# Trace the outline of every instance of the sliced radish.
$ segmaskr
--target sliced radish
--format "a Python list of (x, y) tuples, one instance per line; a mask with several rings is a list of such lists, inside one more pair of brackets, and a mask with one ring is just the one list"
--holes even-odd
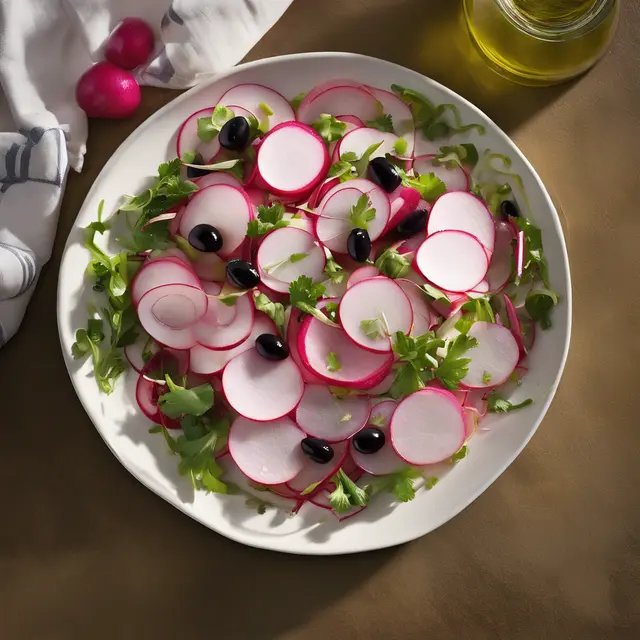
[(492, 214), (483, 202), (472, 194), (460, 191), (451, 191), (439, 197), (434, 204), (430, 212), (427, 227), (428, 235), (441, 231), (456, 230), (465, 232), (474, 236), (492, 253), (495, 243), (495, 226)]
[(140, 331), (134, 343), (124, 347), (125, 356), (132, 367), (137, 373), (141, 373), (147, 361), (148, 357), (145, 359), (146, 354), (153, 355), (159, 351), (161, 347), (144, 331)]
[(266, 422), (259, 422), (239, 416), (230, 428), (228, 443), (230, 454), (240, 470), (253, 481), (267, 485), (278, 485), (293, 479), (304, 468), (305, 458), (300, 445), (305, 436), (290, 418), (284, 417)]
[(192, 266), (197, 276), (203, 281), (211, 283), (222, 280), (226, 277), (226, 262), (217, 253), (211, 252), (201, 252), (194, 249), (193, 252), (195, 257)]
[(342, 137), (336, 148), (336, 152), (340, 158), (347, 153), (354, 153), (360, 159), (369, 147), (375, 144), (381, 143), (377, 150), (369, 157), (372, 159), (379, 157), (384, 157), (386, 154), (397, 155), (394, 146), (400, 138), (392, 133), (384, 132), (374, 128), (362, 127), (353, 130)]
[(302, 102), (298, 111), (299, 121), (310, 124), (324, 114), (332, 114), (339, 113), (352, 115), (364, 122), (377, 118), (380, 113), (381, 105), (369, 91), (359, 86), (334, 86), (308, 99), (309, 95)]
[(187, 239), (192, 229), (199, 224), (206, 224), (214, 226), (220, 233), (223, 239), (223, 247), (217, 254), (222, 257), (227, 257), (242, 244), (245, 239), (248, 223), (253, 217), (253, 206), (246, 194), (243, 190), (226, 184), (217, 184), (200, 189), (190, 200), (182, 217), (179, 229), (182, 236)]
[[(294, 281), (301, 276), (308, 276), (315, 282), (319, 282), (325, 278), (324, 270), (326, 259), (324, 251), (316, 242), (314, 237), (309, 233), (301, 229), (293, 227), (283, 227), (268, 234), (261, 243), (257, 255), (257, 263), (263, 283), (270, 288), (281, 293), (288, 293), (290, 283)], [(292, 263), (291, 257), (296, 258)]]
[(140, 269), (132, 281), (131, 286), (132, 302), (137, 306), (143, 296), (149, 291), (160, 286), (171, 284), (182, 284), (199, 287), (200, 283), (193, 271), (182, 262), (176, 259), (166, 258), (164, 257), (151, 260)]
[(415, 211), (419, 208), (421, 200), (420, 194), (416, 189), (409, 187), (403, 187), (398, 190), (398, 193), (391, 203), (391, 215), (387, 226), (387, 230), (397, 226), (411, 213)]
[(311, 384), (323, 384), (325, 381), (314, 374), (303, 362), (298, 349), (298, 336), (301, 330), (303, 319), (307, 316), (300, 310), (294, 307), (290, 314), (287, 326), (286, 336), (288, 345), (290, 350), (290, 356), (298, 366), (304, 381)]
[(414, 171), (419, 175), (432, 173), (444, 183), (448, 192), (457, 191), (464, 192), (469, 190), (469, 177), (465, 171), (460, 167), (450, 169), (439, 164), (433, 165), (433, 159), (437, 156), (431, 155), (415, 157), (413, 165)]
[(511, 332), (518, 346), (520, 354), (520, 360), (527, 356), (527, 349), (524, 342), (523, 330), (521, 322), (516, 310), (510, 298), (506, 295), (503, 296), (506, 314), (510, 327)]
[(208, 376), (221, 372), (224, 368), (232, 359), (248, 350), (253, 349), (255, 345), (255, 339), (260, 335), (267, 333), (277, 334), (277, 330), (273, 322), (262, 313), (256, 311), (254, 324), (249, 336), (240, 344), (232, 349), (222, 350), (215, 350), (209, 349), (200, 345), (196, 345), (190, 349), (190, 365), (191, 371), (200, 375)]
[(294, 410), (301, 398), (304, 390), (304, 383), (297, 365), (291, 358), (279, 361), (270, 361), (258, 354), (257, 350), (252, 349), (237, 356), (225, 367), (222, 378), (222, 382), (226, 398), (233, 409), (247, 418), (263, 422), (279, 418)]
[(350, 452), (356, 464), (364, 471), (373, 475), (384, 475), (396, 472), (407, 465), (398, 455), (391, 444), (390, 429), (391, 418), (399, 403), (392, 400), (388, 400), (376, 404), (372, 409), (369, 423), (379, 428), (385, 434), (385, 443), (380, 450), (372, 454), (364, 454), (357, 451), (351, 442)]
[(516, 267), (515, 272), (519, 279), (522, 276), (524, 267), (524, 259), (525, 239), (523, 231), (518, 231), (516, 235), (515, 264)]
[(163, 349), (155, 354), (145, 365), (140, 374), (149, 380), (162, 386), (166, 384), (166, 375), (168, 374), (174, 380), (184, 377), (188, 373), (190, 362), (189, 352), (183, 350)]
[(465, 439), (465, 421), (462, 407), (450, 392), (434, 388), (426, 388), (407, 397), (398, 406), (391, 419), (390, 432), (393, 447), (398, 455), (409, 464), (418, 465), (433, 464), (451, 457), (461, 448)]
[[(215, 298), (209, 298), (209, 309), (205, 315), (193, 328), (195, 339), (201, 346), (214, 350), (225, 350), (234, 348), (243, 342), (250, 335), (254, 321), (254, 304), (250, 294), (246, 294), (237, 298), (234, 307), (228, 307)], [(232, 322), (224, 323), (232, 316)], [(236, 312), (231, 316), (229, 311)]]
[(343, 441), (349, 438), (359, 431), (366, 425), (370, 412), (370, 406), (369, 399), (364, 396), (349, 396), (343, 399), (336, 398), (325, 385), (306, 385), (304, 393), (296, 411), (295, 419), (298, 425), (310, 436), (320, 438), (331, 443)]
[(341, 184), (340, 178), (332, 177), (334, 178), (328, 178), (316, 187), (310, 196), (306, 205), (310, 209), (316, 209), (316, 208), (329, 190)]
[[(298, 337), (298, 350), (303, 364), (317, 376), (329, 384), (348, 388), (367, 389), (377, 386), (387, 376), (393, 362), (392, 353), (384, 354), (374, 353), (358, 347), (347, 335), (343, 329), (331, 327), (308, 315), (304, 321)], [(341, 367), (338, 371), (329, 371), (327, 367), (330, 352), (335, 354)]]
[(415, 145), (415, 126), (413, 116), (410, 108), (400, 99), (394, 94), (388, 91), (372, 87), (366, 87), (381, 104), (383, 113), (391, 115), (394, 132), (397, 136), (404, 138), (407, 143), (407, 148), (403, 156), (409, 157), (413, 156)]
[(415, 264), (421, 275), (438, 287), (449, 291), (464, 292), (472, 289), (484, 279), (488, 268), (488, 259), (484, 248), (476, 238), (468, 233), (461, 231), (440, 231), (428, 236), (417, 252), (415, 258)]
[(154, 288), (143, 295), (139, 302), (137, 310), (139, 319), (146, 332), (158, 342), (170, 348), (181, 350), (189, 349), (195, 344), (194, 325), (206, 314), (208, 302), (206, 294), (201, 288), (180, 284), (169, 284)]
[[(309, 459), (306, 460), (304, 467), (297, 476), (290, 481), (286, 483), (287, 488), (294, 492), (295, 496), (300, 498), (300, 493), (312, 485), (318, 484), (316, 491), (321, 490), (321, 485), (333, 476), (341, 466), (348, 452), (348, 444), (346, 441), (333, 444), (332, 448), (334, 452), (334, 456), (330, 462), (326, 464), (320, 464)], [(314, 495), (313, 490), (309, 495)]]
[(351, 115), (339, 115), (334, 117), (339, 121), (344, 122), (348, 125), (347, 132), (348, 132), (356, 128), (365, 127), (364, 122), (355, 116)]
[(513, 270), (512, 259), (513, 261), (513, 233), (511, 227), (507, 223), (501, 222), (496, 225), (496, 238), (490, 266), (486, 276), (490, 291), (497, 292), (501, 290), (507, 283), (511, 277)]
[(136, 400), (140, 409), (145, 416), (152, 421), (157, 423), (159, 420), (158, 395), (158, 385), (141, 375), (137, 378), (136, 389)]
[(385, 394), (389, 392), (395, 378), (395, 371), (391, 370), (383, 380), (377, 385), (365, 391), (370, 397), (374, 398)]
[(414, 157), (418, 157), (426, 155), (436, 155), (440, 153), (440, 147), (442, 143), (441, 141), (432, 141), (425, 138), (419, 130), (417, 130), (416, 135), (414, 153)]
[(465, 357), (470, 359), (466, 376), (460, 381), (464, 387), (477, 389), (495, 387), (505, 382), (517, 366), (520, 356), (518, 345), (510, 330), (503, 326), (486, 322), (475, 322), (469, 330), (468, 335), (477, 339), (478, 345), (468, 351)]
[(478, 424), (478, 416), (476, 412), (470, 409), (465, 407), (463, 410), (465, 421), (465, 439), (468, 440), (472, 436), (476, 429)]
[(374, 278), (380, 275), (380, 271), (376, 267), (372, 266), (366, 266), (358, 269), (353, 272), (347, 281), (346, 287), (348, 289), (360, 282), (369, 279)]
[[(279, 93), (265, 86), (257, 84), (240, 84), (232, 88), (224, 94), (220, 100), (220, 104), (227, 106), (233, 110), (234, 105), (244, 108), (255, 116), (261, 122), (268, 121), (268, 131), (282, 123), (296, 120), (295, 113), (287, 100)], [(273, 113), (270, 117), (261, 109), (260, 104), (266, 105)]]
[(220, 145), (217, 137), (210, 142), (202, 142), (198, 136), (198, 127), (197, 122), (199, 118), (211, 117), (214, 110), (213, 106), (198, 111), (194, 113), (185, 120), (178, 133), (177, 140), (177, 156), (182, 159), (187, 152), (199, 153), (202, 157), (205, 164), (210, 162), (216, 156), (220, 149)]
[(329, 154), (323, 140), (311, 127), (297, 122), (288, 122), (274, 128), (263, 139), (257, 153), (255, 184), (277, 195), (284, 196), (307, 196), (325, 176), (330, 164)]
[(411, 332), (411, 336), (418, 336), (428, 332), (437, 323), (437, 315), (431, 308), (421, 290), (414, 283), (409, 280), (403, 279), (399, 279), (395, 282), (400, 286), (407, 297), (412, 307), (413, 313), (413, 326)]
[(227, 172), (219, 171), (214, 171), (195, 180), (195, 181), (199, 188), (200, 189), (217, 184), (226, 184), (241, 189), (243, 185), (235, 176)]
[[(401, 287), (392, 279), (381, 277), (362, 281), (347, 290), (341, 300), (338, 312), (343, 329), (356, 344), (365, 349), (378, 353), (386, 353), (392, 350), (392, 339), (396, 332), (409, 333), (413, 323), (413, 313), (411, 304)], [(380, 334), (376, 337), (369, 337), (362, 324), (374, 322), (375, 327), (368, 327), (372, 331), (377, 327)]]

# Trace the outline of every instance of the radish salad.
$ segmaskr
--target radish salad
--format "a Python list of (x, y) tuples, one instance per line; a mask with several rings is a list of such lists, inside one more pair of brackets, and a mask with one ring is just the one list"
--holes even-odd
[[(480, 124), (463, 123), (454, 104), (436, 104), (413, 90), (394, 85), (388, 90), (341, 79), (324, 83), (290, 100), (262, 84), (240, 84), (227, 91), (217, 104), (190, 115), (177, 132), (177, 158), (162, 164), (144, 192), (128, 197), (108, 220), (100, 207), (96, 221), (86, 228), (86, 245), (91, 255), (86, 277), (96, 296), (85, 328), (78, 329), (72, 356), (91, 359), (98, 387), (108, 395), (126, 368), (136, 371), (136, 404), (178, 458), (178, 469), (200, 490), (221, 493), (251, 493), (247, 504), (263, 512), (273, 495), (284, 499), (294, 513), (310, 503), (344, 518), (363, 510), (378, 491), (391, 492), (399, 502), (411, 500), (420, 488), (431, 489), (439, 479), (433, 465), (464, 459), (469, 441), (488, 413), (524, 409), (532, 400), (514, 404), (508, 399), (527, 371), (527, 355), (533, 346), (536, 328), (548, 329), (557, 296), (551, 291), (540, 231), (531, 221), (524, 187), (507, 156), (478, 149), (484, 130)], [(106, 231), (120, 251), (112, 256), (101, 246)]]

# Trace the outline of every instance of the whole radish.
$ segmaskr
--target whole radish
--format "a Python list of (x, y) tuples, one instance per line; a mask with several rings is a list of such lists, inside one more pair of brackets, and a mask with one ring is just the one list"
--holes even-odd
[(132, 74), (109, 62), (96, 63), (81, 76), (76, 86), (76, 99), (78, 104), (86, 113), (89, 117), (117, 119), (129, 117), (135, 112), (140, 104), (141, 98), (140, 87)]
[(105, 58), (110, 62), (124, 69), (130, 70), (144, 63), (149, 59), (154, 47), (154, 34), (150, 26), (140, 18), (131, 17), (124, 19), (107, 40), (105, 48)]

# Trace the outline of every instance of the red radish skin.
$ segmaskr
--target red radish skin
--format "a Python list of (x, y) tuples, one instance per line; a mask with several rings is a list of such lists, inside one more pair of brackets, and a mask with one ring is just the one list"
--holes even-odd
[(468, 335), (477, 339), (478, 345), (468, 351), (465, 357), (469, 359), (468, 372), (461, 381), (461, 387), (474, 389), (493, 388), (505, 382), (515, 369), (520, 359), (520, 352), (517, 343), (510, 330), (503, 326), (486, 322), (475, 322), (469, 330)]
[(310, 194), (327, 173), (330, 163), (329, 154), (322, 138), (309, 126), (296, 122), (286, 122), (275, 127), (264, 137), (258, 150), (255, 171), (255, 184), (277, 195), (303, 197)]
[(313, 484), (319, 483), (318, 487), (308, 495), (310, 497), (322, 490), (321, 485), (333, 476), (341, 466), (348, 452), (348, 441), (333, 443), (334, 458), (327, 464), (320, 464), (308, 459), (307, 460), (304, 467), (297, 476), (287, 483), (286, 486), (295, 495), (289, 497), (301, 497), (299, 494)]
[(410, 187), (404, 187), (399, 190), (398, 196), (391, 202), (391, 214), (386, 231), (398, 226), (410, 214), (418, 209), (421, 201), (420, 194), (417, 190)]
[(434, 388), (425, 388), (408, 396), (397, 407), (391, 419), (390, 432), (393, 448), (400, 457), (409, 464), (416, 465), (434, 464), (450, 458), (461, 448), (465, 439), (465, 422), (462, 407), (450, 392)]
[(465, 232), (474, 236), (489, 252), (493, 252), (495, 244), (495, 225), (493, 217), (486, 204), (470, 193), (459, 191), (451, 191), (439, 197), (434, 204), (429, 215), (427, 230), (429, 235), (442, 231), (456, 230)]
[(434, 165), (433, 162), (435, 155), (426, 155), (424, 156), (416, 157), (413, 164), (414, 171), (419, 175), (432, 173), (444, 183), (448, 192), (455, 191), (469, 191), (469, 177), (465, 171), (460, 167), (449, 169), (439, 164)]
[(331, 443), (344, 441), (351, 437), (363, 428), (366, 424), (370, 414), (370, 403), (368, 397), (362, 396), (350, 396), (343, 399), (337, 399), (325, 385), (306, 385), (302, 398), (296, 409), (295, 420), (302, 430), (309, 436), (319, 438)]
[(287, 342), (290, 349), (290, 356), (298, 366), (305, 383), (314, 384), (323, 384), (326, 382), (318, 377), (303, 363), (298, 350), (298, 336), (302, 327), (302, 322), (306, 314), (294, 307), (291, 312), (287, 326), (286, 335)]
[(477, 238), (466, 232), (454, 230), (436, 232), (428, 236), (416, 253), (415, 264), (421, 275), (437, 287), (449, 291), (462, 293), (475, 288), (484, 278), (488, 269), (488, 260), (485, 250)]
[(300, 107), (307, 105), (322, 93), (330, 89), (337, 87), (355, 87), (369, 90), (362, 83), (351, 79), (343, 78), (337, 78), (320, 83), (312, 88), (304, 97), (304, 98), (300, 104)]
[(230, 454), (239, 469), (252, 481), (267, 485), (279, 485), (291, 480), (303, 469), (306, 460), (299, 445), (305, 436), (292, 420), (286, 416), (267, 422), (257, 422), (241, 416), (236, 419), (230, 429), (228, 446)]
[(356, 128), (365, 127), (364, 122), (355, 116), (351, 115), (339, 115), (335, 117), (339, 121), (347, 123), (348, 126), (347, 131), (348, 132)]
[(235, 305), (230, 309), (235, 309), (233, 321), (226, 324), (221, 324), (229, 317), (224, 309), (225, 305), (214, 299), (209, 301), (211, 313), (208, 308), (206, 313), (193, 328), (194, 335), (197, 343), (206, 348), (213, 350), (228, 350), (240, 345), (251, 333), (254, 322), (254, 305), (251, 295), (248, 293), (238, 298)]
[(160, 286), (172, 284), (182, 284), (199, 287), (200, 283), (196, 275), (182, 261), (169, 258), (160, 258), (152, 260), (140, 269), (132, 281), (131, 288), (133, 304), (137, 307), (142, 296), (152, 289)]
[[(375, 387), (385, 379), (391, 368), (393, 361), (393, 355), (372, 353), (357, 346), (347, 335), (343, 329), (331, 327), (310, 316), (306, 316), (298, 337), (298, 349), (302, 362), (310, 371), (329, 385), (365, 390)], [(336, 353), (342, 368), (338, 371), (329, 372), (327, 368), (328, 356), (330, 352)]]
[(131, 17), (123, 20), (107, 39), (105, 50), (105, 59), (123, 69), (131, 70), (147, 62), (153, 51), (155, 37), (151, 28), (143, 19)]
[(159, 411), (157, 401), (158, 397), (157, 390), (157, 384), (140, 375), (137, 380), (136, 387), (136, 400), (139, 407), (143, 414), (150, 420), (156, 424), (159, 420)]
[(333, 114), (338, 112), (354, 116), (364, 122), (375, 119), (379, 114), (379, 103), (371, 93), (361, 86), (333, 86), (314, 95), (310, 94), (301, 102), (298, 112), (299, 121), (309, 124), (318, 119), (323, 113)]
[(510, 298), (505, 294), (503, 297), (507, 318), (509, 322), (511, 332), (518, 346), (521, 360), (526, 357), (527, 351), (524, 342), (522, 325), (516, 310)]
[(316, 209), (320, 202), (329, 190), (340, 184), (340, 178), (328, 178), (319, 185), (314, 190), (305, 206), (310, 209)]
[(486, 276), (490, 291), (496, 293), (502, 290), (509, 281), (513, 272), (512, 262), (514, 253), (513, 248), (513, 243), (514, 235), (511, 227), (508, 223), (502, 222), (496, 224), (496, 238), (490, 266)]
[(124, 119), (134, 114), (140, 105), (141, 97), (140, 87), (132, 74), (107, 61), (103, 61), (94, 65), (81, 76), (76, 86), (76, 100), (78, 104), (90, 118)]
[[(234, 105), (245, 109), (254, 115), (259, 121), (268, 123), (268, 130), (272, 130), (280, 124), (296, 120), (295, 113), (287, 100), (277, 91), (262, 85), (249, 83), (237, 85), (225, 93), (218, 102), (233, 109)], [(273, 111), (273, 115), (267, 117), (260, 107), (260, 103), (264, 103)]]
[(217, 184), (226, 184), (241, 189), (243, 188), (242, 183), (234, 176), (227, 172), (215, 171), (192, 181), (196, 183), (200, 189)]
[(414, 154), (416, 133), (413, 116), (410, 108), (399, 98), (394, 94), (385, 90), (367, 86), (367, 88), (381, 104), (383, 113), (390, 115), (392, 119), (394, 131), (398, 136), (404, 138), (407, 143), (407, 148), (404, 157), (412, 157)]
[(379, 384), (374, 387), (362, 392), (368, 394), (372, 398), (382, 395), (387, 394), (390, 390), (392, 385), (395, 378), (395, 371), (391, 370), (387, 375)]
[(260, 422), (275, 420), (288, 414), (296, 408), (304, 392), (304, 383), (297, 365), (291, 358), (279, 361), (271, 361), (260, 356), (256, 350), (252, 349), (237, 356), (226, 366), (223, 373), (222, 382), (227, 400), (232, 408), (244, 417)]
[[(411, 304), (403, 290), (394, 280), (384, 277), (379, 277), (365, 280), (348, 289), (342, 298), (339, 307), (338, 313), (343, 329), (347, 334), (358, 346), (376, 353), (386, 353), (392, 350), (392, 337), (399, 331), (406, 334), (410, 332), (413, 322), (413, 312)], [(361, 326), (362, 322), (380, 319), (383, 324), (383, 330), (389, 333), (379, 338), (371, 338), (366, 335)]]
[(215, 107), (209, 107), (195, 112), (188, 117), (181, 126), (178, 132), (176, 144), (177, 155), (181, 158), (188, 153), (200, 153), (204, 163), (211, 163), (220, 150), (220, 146), (217, 136), (211, 142), (202, 142), (198, 136), (198, 131), (197, 122), (199, 118), (210, 117), (213, 113)]

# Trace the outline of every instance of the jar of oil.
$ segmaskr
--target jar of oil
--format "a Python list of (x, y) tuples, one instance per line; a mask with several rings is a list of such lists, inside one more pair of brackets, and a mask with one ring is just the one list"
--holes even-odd
[(578, 75), (593, 66), (606, 50), (614, 33), (619, 9), (619, 0), (464, 0), (465, 17), (473, 41), (482, 54), (496, 71), (507, 78), (523, 84), (540, 85), (556, 84)]

